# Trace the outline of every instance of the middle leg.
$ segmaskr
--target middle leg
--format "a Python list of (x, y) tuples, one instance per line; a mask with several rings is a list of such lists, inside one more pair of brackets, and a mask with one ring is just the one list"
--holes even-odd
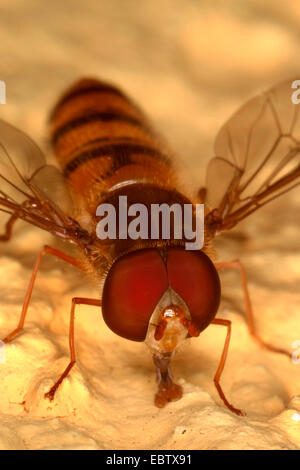
[(280, 353), (285, 355), (291, 358), (291, 354), (285, 349), (276, 347), (264, 341), (257, 332), (254, 321), (253, 311), (248, 289), (246, 273), (244, 267), (238, 258), (236, 260), (225, 262), (221, 262), (214, 264), (217, 270), (233, 269), (238, 271), (240, 275), (244, 294), (245, 304), (248, 326), (249, 331), (251, 335), (260, 345), (269, 350), (276, 353)]

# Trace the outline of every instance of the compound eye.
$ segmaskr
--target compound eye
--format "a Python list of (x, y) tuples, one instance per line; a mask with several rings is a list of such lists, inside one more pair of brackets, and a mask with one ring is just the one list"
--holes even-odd
[(219, 277), (213, 263), (202, 251), (189, 251), (178, 248), (172, 248), (168, 250), (167, 267), (170, 286), (180, 295), (187, 305), (191, 314), (191, 318), (201, 331), (205, 329), (214, 318), (218, 308), (220, 300), (220, 284)]
[(126, 254), (114, 263), (107, 276), (104, 286), (102, 300), (102, 312), (104, 320), (109, 328), (121, 337), (136, 341), (142, 341), (145, 339), (150, 318), (158, 302), (168, 287), (168, 281), (166, 267), (162, 259), (157, 250), (153, 249), (148, 249)]

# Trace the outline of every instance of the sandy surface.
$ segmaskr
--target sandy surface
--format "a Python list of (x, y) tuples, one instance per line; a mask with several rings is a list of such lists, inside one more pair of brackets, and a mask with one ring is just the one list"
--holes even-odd
[[(222, 381), (223, 388), (232, 403), (246, 411), (247, 417), (237, 417), (223, 406), (214, 387), (213, 380), (225, 337), (224, 328), (212, 325), (197, 339), (188, 340), (178, 353), (174, 362), (174, 375), (184, 388), (184, 397), (161, 410), (154, 407), (153, 398), (156, 388), (152, 360), (145, 345), (120, 339), (106, 328), (99, 309), (82, 306), (78, 310), (76, 329), (78, 363), (51, 404), (42, 397), (68, 363), (68, 316), (72, 295), (98, 297), (93, 285), (70, 268), (57, 261), (45, 260), (40, 272), (31, 305), (25, 332), (6, 348), (6, 364), (0, 364), (0, 449), (300, 449), (300, 367), (286, 358), (263, 350), (249, 337), (238, 275), (233, 273), (222, 274), (223, 296), (219, 316), (233, 322), (232, 341)], [(59, 92), (79, 76), (90, 74), (118, 83), (140, 102), (179, 154), (179, 165), (184, 168), (182, 176), (189, 185), (200, 186), (203, 181), (203, 169), (212, 153), (212, 141), (219, 127), (236, 107), (255, 92), (298, 73), (300, 9), (296, 2), (208, 2), (177, 0), (144, 2), (132, 1), (124, 8), (124, 1), (53, 1), (51, 10), (44, 2), (25, 1), (0, 2), (0, 78), (7, 84), (7, 104), (0, 107), (1, 117), (19, 126), (47, 148), (46, 117)], [(263, 338), (276, 345), (291, 349), (293, 341), (300, 340), (300, 261), (299, 220), (300, 196), (297, 190), (259, 212), (232, 232), (217, 241), (219, 260), (240, 257), (247, 270), (257, 325)], [(43, 244), (53, 242), (50, 236), (20, 223), (12, 243), (0, 245), (0, 337), (4, 337), (16, 324), (36, 253)]]

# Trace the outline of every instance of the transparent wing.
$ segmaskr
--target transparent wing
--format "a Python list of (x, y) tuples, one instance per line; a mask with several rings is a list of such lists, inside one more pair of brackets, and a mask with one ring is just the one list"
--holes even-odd
[(274, 87), (262, 94), (250, 100), (235, 113), (220, 130), (215, 141), (215, 156), (208, 165), (206, 181), (207, 193), (207, 204), (212, 210), (208, 215), (206, 221), (208, 226), (216, 232), (229, 229), (263, 205), (294, 187), (300, 183), (300, 114), (299, 105), (292, 103), (293, 80), (289, 80)]
[(28, 184), (30, 183), (58, 204), (63, 209), (67, 211), (71, 204), (71, 199), (63, 177), (59, 170), (53, 166), (46, 164), (45, 156), (35, 142), (28, 136), (18, 129), (2, 120), (0, 120), (0, 189), (15, 200), (21, 202), (29, 196), (28, 191)]
[(72, 219), (69, 215), (72, 207), (71, 198), (63, 176), (57, 168), (46, 164), (45, 156), (33, 140), (20, 130), (0, 119), (0, 211), (19, 218), (48, 231), (62, 238), (71, 239), (76, 242), (86, 235), (77, 222)]
[(72, 199), (69, 192), (65, 179), (61, 172), (55, 167), (51, 165), (45, 165), (37, 170), (30, 178), (30, 185), (39, 190), (47, 199), (51, 200), (63, 211), (67, 214), (71, 214), (73, 206)]

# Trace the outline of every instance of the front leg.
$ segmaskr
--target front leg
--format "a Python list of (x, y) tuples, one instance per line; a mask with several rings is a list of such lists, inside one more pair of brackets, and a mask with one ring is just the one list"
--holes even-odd
[(64, 371), (55, 383), (51, 388), (43, 397), (47, 398), (52, 401), (58, 388), (62, 382), (68, 375), (70, 371), (76, 362), (75, 342), (74, 333), (75, 309), (76, 305), (81, 304), (101, 307), (101, 301), (97, 299), (84, 298), (78, 297), (72, 298), (72, 303), (70, 315), (69, 336), (70, 361), (70, 362)]
[(231, 334), (231, 321), (222, 319), (215, 319), (210, 323), (213, 324), (224, 326), (227, 328), (227, 333), (222, 353), (218, 367), (217, 371), (214, 377), (214, 382), (220, 397), (228, 409), (239, 416), (245, 416), (245, 413), (241, 410), (237, 408), (230, 404), (225, 395), (220, 384), (220, 380), (225, 364), (228, 352), (230, 342)]

